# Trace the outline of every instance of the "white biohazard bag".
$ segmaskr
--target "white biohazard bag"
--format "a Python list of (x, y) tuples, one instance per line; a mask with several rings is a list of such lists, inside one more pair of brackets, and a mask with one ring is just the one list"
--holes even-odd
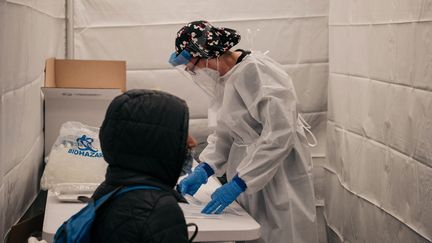
[(99, 128), (85, 125), (79, 122), (70, 121), (63, 124), (60, 130), (60, 134), (53, 146), (49, 155), (45, 160), (46, 166), (41, 181), (41, 188), (44, 190), (55, 189), (56, 185), (63, 185), (66, 183), (72, 185), (76, 184), (78, 187), (83, 184), (94, 183), (100, 184), (104, 179), (107, 164), (104, 160), (99, 141)]

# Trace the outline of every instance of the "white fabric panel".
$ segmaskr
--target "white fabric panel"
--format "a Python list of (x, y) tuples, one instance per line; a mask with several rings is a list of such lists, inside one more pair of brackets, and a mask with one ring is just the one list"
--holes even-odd
[(383, 178), (387, 187), (383, 195), (383, 207), (393, 214), (398, 215), (401, 219), (405, 219), (409, 225), (414, 225), (417, 220), (416, 215), (418, 208), (419, 199), (417, 193), (418, 184), (416, 179), (418, 175), (416, 169), (416, 162), (395, 151), (388, 151), (385, 163), (385, 169)]
[[(392, 72), (394, 69), (395, 53), (394, 49), (393, 30), (391, 25), (377, 25), (370, 28), (370, 33), (365, 33), (369, 41), (367, 45), (369, 54), (369, 76), (361, 75), (364, 77), (369, 77), (376, 80), (383, 80), (387, 81), (392, 80)], [(358, 28), (353, 28), (352, 31), (358, 31)], [(356, 58), (356, 55), (351, 58)], [(354, 44), (352, 48), (355, 48)]]
[(0, 194), (1, 198), (0, 202), (0, 206), (2, 214), (0, 220), (0, 234), (2, 242), (6, 233), (12, 225), (16, 223), (18, 220), (28, 208), (35, 198), (39, 189), (39, 181), (41, 173), (41, 165), (43, 150), (43, 135), (41, 130), (36, 140), (34, 140), (33, 146), (23, 160), (19, 163), (10, 171), (6, 175), (2, 177), (2, 183), (0, 187)]
[(64, 1), (52, 0), (31, 1), (21, 0), (7, 1), (1, 0), (0, 5), (0, 54), (0, 93), (1, 97), (0, 104), (0, 176), (1, 180), (0, 189), (0, 237), (1, 241), (11, 226), (17, 222), (33, 201), (39, 189), (39, 180), (41, 173), (43, 150), (43, 102), (40, 89), (43, 79), (45, 59), (52, 56), (64, 57), (65, 48), (64, 31), (65, 27), (64, 20)]
[[(116, 59), (127, 60), (127, 66), (129, 70), (144, 69), (170, 68), (168, 57), (174, 50), (174, 41), (176, 32), (186, 23), (176, 24), (118, 27), (107, 26), (95, 28), (91, 27), (85, 28), (75, 28), (74, 37), (74, 57), (81, 59)], [(226, 26), (237, 30), (244, 37), (236, 48), (252, 49), (265, 51), (269, 50), (271, 57), (283, 64), (304, 63), (327, 62), (328, 58), (327, 45), (328, 34), (327, 29), (327, 17), (320, 17), (316, 18), (259, 20), (232, 22), (221, 22), (216, 24)], [(252, 43), (247, 40), (247, 28), (254, 30), (260, 29), (256, 33)]]
[(422, 1), (422, 7), (420, 11), (420, 19), (423, 20), (432, 20), (432, 2), (430, 1)]
[[(162, 90), (178, 96), (186, 101), (190, 109), (190, 118), (194, 119), (201, 118), (206, 118), (207, 116), (208, 96), (191, 80), (187, 78), (175, 69), (164, 69), (160, 70), (153, 70), (131, 71), (127, 71), (127, 90), (140, 88), (143, 89), (151, 89)], [(188, 87), (186, 90), (178, 87)]]
[[(328, 154), (329, 163), (326, 167), (336, 173), (342, 185), (348, 190), (375, 205), (418, 232), (423, 236), (430, 239), (430, 228), (432, 216), (426, 217), (422, 214), (430, 214), (430, 203), (432, 199), (431, 180), (426, 175), (432, 174), (432, 168), (422, 163), (430, 163), (430, 158), (424, 162), (415, 160), (397, 151), (403, 149), (412, 144), (417, 144), (415, 135), (418, 130), (424, 131), (422, 126), (408, 130), (400, 129), (403, 133), (398, 135), (398, 127), (391, 125), (394, 131), (388, 140), (396, 143), (402, 139), (409, 139), (411, 135), (415, 137), (407, 143), (405, 147), (394, 146), (397, 150), (370, 139), (376, 139), (376, 137), (367, 138), (345, 129), (329, 121), (327, 134)], [(400, 105), (398, 114), (405, 114), (404, 106)], [(406, 120), (412, 120), (412, 116), (399, 118), (402, 123)], [(395, 92), (397, 97), (410, 97), (410, 95), (400, 95)], [(412, 94), (411, 99), (417, 98), (416, 94)], [(399, 121), (397, 116), (390, 121)], [(430, 135), (425, 135), (430, 143)], [(402, 90), (409, 88), (401, 87), (396, 87)], [(326, 201), (327, 206), (333, 202)], [(422, 146), (430, 148), (429, 144)], [(416, 91), (422, 94), (425, 91)], [(411, 112), (405, 112), (411, 114), (416, 114)], [(409, 107), (411, 102), (407, 102)], [(419, 178), (424, 178), (421, 182)], [(372, 221), (373, 217), (368, 219)]]
[(366, 24), (370, 23), (371, 16), (370, 3), (372, 1), (366, 0), (354, 0), (350, 1), (345, 1), (347, 2), (351, 2), (351, 6), (350, 11), (346, 11), (347, 9), (344, 10), (348, 15), (351, 11), (351, 15), (350, 17), (351, 23), (356, 24)]
[[(386, 116), (389, 102), (391, 102), (388, 98), (390, 93), (389, 89), (390, 85), (386, 83), (382, 82), (378, 82), (372, 80), (368, 81), (367, 98), (367, 116), (364, 123), (365, 136), (372, 137), (381, 143), (385, 143), (385, 139), (388, 131), (388, 121)], [(355, 92), (354, 90), (351, 92)]]
[[(406, 122), (411, 125), (413, 117), (417, 117), (418, 118), (412, 126), (414, 127), (415, 140), (412, 142), (415, 144), (414, 151), (414, 158), (420, 161), (427, 166), (432, 167), (432, 113), (432, 96), (430, 92), (416, 90), (414, 93), (414, 100), (409, 112), (409, 120)], [(411, 141), (405, 141), (408, 143)]]
[(342, 188), (339, 183), (337, 176), (329, 176), (328, 173), (330, 172), (326, 172), (325, 183), (326, 181), (325, 194), (325, 214), (327, 223), (335, 232), (340, 238), (342, 237), (345, 211), (345, 207), (356, 206), (352, 204), (348, 206), (345, 202), (344, 196)]
[[(328, 163), (325, 167), (332, 170), (340, 176), (343, 181), (351, 181), (351, 179), (348, 172), (343, 172), (344, 167), (343, 164), (344, 162), (342, 156), (342, 152), (337, 151), (347, 151), (342, 147), (345, 146), (346, 135), (342, 129), (336, 129), (336, 125), (332, 122), (328, 122), (327, 129), (327, 148), (328, 146), (327, 153)], [(326, 205), (331, 205), (331, 202), (328, 202), (326, 197)], [(348, 169), (350, 167), (344, 166)], [(358, 159), (360, 157), (355, 157)]]
[(6, 0), (6, 2), (13, 3), (19, 5), (26, 6), (30, 8), (35, 11), (48, 15), (51, 17), (58, 18), (65, 18), (65, 3), (64, 1), (52, 0)]
[(317, 202), (316, 204), (322, 206), (324, 206), (325, 191), (325, 170), (323, 166), (325, 163), (326, 158), (322, 157), (322, 158), (315, 157), (317, 158), (313, 158), (313, 167), (312, 171), (314, 180), (315, 198)]
[(324, 211), (324, 207), (322, 206), (317, 206), (316, 210), (317, 218), (318, 236), (318, 243), (328, 243), (327, 238), (327, 230), (326, 232), (327, 227), (325, 222)]
[(432, 98), (429, 92), (400, 85), (395, 85), (363, 78), (331, 73), (329, 81), (329, 120), (336, 122), (339, 126), (343, 127), (360, 135), (364, 135), (389, 146), (405, 154), (412, 155), (421, 162), (432, 166), (432, 153), (430, 149), (432, 146), (432, 134), (429, 128), (432, 120)]
[(347, 112), (349, 103), (348, 102), (349, 92), (349, 88), (348, 90), (350, 80), (348, 76), (344, 75), (340, 75), (331, 73), (329, 77), (328, 87), (328, 119), (334, 121), (342, 126), (346, 125), (349, 117)]
[(161, 2), (135, 0), (131, 0), (124, 2), (113, 0), (106, 0), (95, 2), (91, 0), (77, 0), (75, 3), (75, 26), (79, 28), (85, 28), (91, 26), (115, 26), (136, 25), (155, 24), (178, 23), (183, 23), (191, 21), (195, 19), (206, 19), (212, 22), (216, 22), (230, 20), (247, 20), (256, 19), (306, 17), (323, 16), (328, 16), (328, 1), (304, 0), (292, 0), (288, 1), (284, 0), (255, 1), (243, 0), (236, 1), (224, 0), (210, 0), (202, 2), (176, 1), (172, 0)]
[(350, 32), (345, 30), (348, 29), (344, 26), (329, 26), (329, 69), (331, 73), (341, 73), (346, 72), (350, 68), (348, 60), (350, 60)]
[(404, 85), (412, 85), (414, 77), (413, 76), (414, 70), (417, 66), (415, 60), (415, 49), (417, 45), (413, 44), (416, 30), (416, 23), (408, 23), (404, 24), (392, 25), (395, 33), (395, 53), (396, 57), (395, 64), (395, 70), (393, 74), (394, 82)]
[[(329, 242), (342, 242), (359, 243), (368, 242), (391, 243), (423, 243), (430, 242), (408, 227), (402, 224), (396, 219), (381, 209), (370, 203), (364, 200), (346, 190), (341, 185), (336, 174), (330, 170), (326, 170), (325, 177), (327, 188), (325, 215), (329, 227), (339, 235), (340, 240), (329, 239)], [(328, 202), (333, 202), (330, 206)]]
[(347, 74), (405, 85), (412, 85), (418, 88), (432, 90), (432, 71), (429, 65), (429, 61), (432, 57), (432, 53), (427, 51), (432, 49), (432, 35), (430, 31), (432, 25), (431, 21), (422, 23), (409, 23), (389, 25), (383, 25), (337, 26), (330, 26), (329, 30), (330, 34), (329, 54), (330, 58), (330, 72)]
[(414, 100), (419, 92), (411, 88), (400, 86), (392, 86), (388, 87), (389, 93), (388, 99), (392, 102), (388, 103), (386, 124), (390, 131), (388, 133), (388, 144), (392, 147), (408, 155), (414, 154), (414, 147), (420, 131), (420, 130), (416, 128), (422, 127), (421, 120), (417, 118), (423, 115), (416, 112)]
[[(351, 9), (352, 9), (351, 5), (353, 5), (353, 1), (355, 2), (365, 2), (367, 1), (358, 0), (354, 1), (354, 0), (329, 0), (329, 24), (332, 25), (336, 25), (347, 24), (351, 22)], [(338, 37), (336, 40), (340, 40)], [(332, 43), (332, 41), (329, 42)], [(331, 39), (331, 34), (330, 37)]]
[(414, 210), (416, 210), (415, 219), (417, 219), (413, 222), (417, 229), (425, 235), (428, 236), (431, 241), (432, 229), (432, 209), (431, 205), (432, 199), (432, 171), (431, 167), (422, 165), (423, 164), (418, 164), (416, 169), (418, 173), (418, 203), (418, 207)]
[(296, 90), (297, 95), (300, 103), (302, 112), (318, 112), (327, 110), (327, 98), (328, 70), (328, 63), (317, 63), (315, 64), (310, 64), (288, 65), (284, 66), (286, 71), (291, 77)]
[(382, 0), (378, 1), (372, 0), (330, 0), (330, 19), (329, 23), (332, 25), (363, 24), (403, 23), (418, 21), (427, 21), (431, 20), (432, 6), (429, 0)]
[[(432, 199), (431, 182), (432, 168), (424, 165), (407, 156), (378, 143), (337, 127), (330, 121), (327, 134), (329, 147), (328, 157), (329, 161), (327, 168), (335, 173), (345, 189), (358, 196), (361, 200), (365, 200), (381, 208), (396, 219), (417, 231), (426, 238), (430, 237), (431, 214), (430, 205)], [(341, 207), (340, 202), (333, 205), (331, 200), (334, 187), (329, 185), (326, 197), (326, 205), (331, 213), (332, 207)], [(376, 224), (383, 218), (373, 218), (377, 215), (373, 215), (369, 218), (364, 219), (370, 223)], [(348, 236), (357, 233), (355, 232), (347, 231)], [(341, 224), (340, 219), (335, 219)], [(336, 214), (336, 218), (341, 216)], [(329, 218), (330, 223), (333, 218)]]
[(339, 75), (340, 78), (345, 78), (349, 80), (349, 85), (347, 89), (347, 93), (348, 97), (347, 104), (348, 106), (346, 111), (341, 111), (348, 114), (346, 127), (352, 131), (358, 134), (365, 134), (364, 122), (368, 121), (369, 111), (368, 113), (369, 101), (368, 88), (370, 84), (369, 79), (362, 78), (350, 76)]
[(0, 176), (4, 176), (18, 164), (21, 162), (30, 150), (34, 143), (41, 134), (43, 126), (42, 107), (43, 101), (41, 97), (39, 87), (40, 89), (41, 78), (39, 78), (23, 87), (13, 91), (8, 92), (2, 95), (2, 100), (3, 114), (8, 114), (2, 120), (2, 146), (5, 152), (6, 153), (2, 153), (2, 170)]
[(395, 0), (386, 0), (374, 1), (368, 0), (369, 5), (370, 17), (370, 21), (374, 23), (389, 23), (392, 19), (393, 21), (394, 8), (394, 4)]
[(413, 41), (415, 48), (415, 62), (411, 65), (414, 65), (414, 76), (413, 85), (417, 87), (425, 89), (432, 90), (432, 70), (431, 66), (432, 52), (432, 22), (425, 22), (416, 24), (415, 29), (415, 35), (411, 40)]
[(423, 9), (425, 9), (423, 6), (425, 3), (430, 1), (418, 0), (398, 0), (393, 2), (393, 4), (395, 11), (393, 19), (396, 19), (402, 22), (411, 22), (411, 21), (419, 19), (420, 16), (421, 18), (421, 13)]
[[(4, 89), (4, 84), (3, 80), (5, 77), (5, 70), (4, 68), (7, 62), (6, 58), (4, 58), (1, 54), (0, 57), (0, 89), (1, 93), (0, 94), (2, 94)], [(6, 1), (4, 0), (0, 0), (0, 23), (6, 23)], [(4, 40), (6, 33), (6, 27), (4, 24), (0, 24), (0, 50), (1, 50), (5, 49)], [(4, 107), (0, 104), (0, 139), (3, 137), (3, 129), (2, 131), (3, 123), (3, 118), (5, 113), (3, 111)], [(1, 190), (3, 187), (3, 176), (0, 176), (0, 198), (5, 198), (4, 195)], [(1, 143), (2, 141), (0, 140), (0, 160), (2, 158), (3, 150), (3, 146)], [(1, 161), (0, 164), (0, 172), (4, 171), (3, 167), (4, 167), (3, 163)], [(3, 219), (4, 217), (4, 211), (6, 210), (0, 210), (0, 215)], [(0, 228), (1, 232), (5, 230)], [(4, 235), (2, 234), (0, 236), (1, 237)]]
[(344, 26), (338, 27), (349, 34), (349, 39), (345, 40), (349, 46), (349, 51), (348, 58), (349, 62), (344, 62), (349, 66), (347, 70), (349, 74), (362, 77), (369, 77), (369, 62), (371, 61), (369, 48), (370, 26), (356, 26), (355, 29), (350, 26)]
[(7, 60), (2, 67), (4, 70), (4, 91), (9, 91), (33, 81), (41, 75), (44, 69), (45, 61), (48, 52), (53, 54), (58, 53), (64, 53), (65, 46), (64, 41), (64, 19), (51, 17), (43, 13), (21, 5), (13, 4), (7, 4), (6, 19), (5, 26), (7, 35), (2, 38), (5, 42), (1, 52)]
[[(429, 19), (432, 5), (426, 0), (385, 0), (381, 1), (365, 0), (330, 0), (329, 33), (329, 105), (327, 133), (328, 162), (326, 166), (332, 178), (326, 192), (326, 214), (329, 225), (344, 240), (350, 242), (417, 242), (432, 241), (431, 214), (432, 132), (432, 98), (431, 91), (432, 69), (430, 63), (432, 56), (432, 24)], [(345, 207), (352, 209), (346, 214), (337, 214), (332, 208)], [(351, 200), (338, 202), (331, 198), (341, 198), (340, 193), (348, 195)]]

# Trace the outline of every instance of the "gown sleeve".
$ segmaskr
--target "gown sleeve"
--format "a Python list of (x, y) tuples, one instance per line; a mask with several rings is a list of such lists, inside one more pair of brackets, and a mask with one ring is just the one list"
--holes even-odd
[(220, 177), (225, 173), (226, 169), (226, 164), (230, 150), (233, 141), (229, 134), (229, 133), (224, 124), (218, 124), (218, 126), (214, 132), (208, 136), (207, 141), (208, 144), (205, 148), (201, 153), (199, 157), (200, 160), (207, 163), (214, 171), (216, 176)]

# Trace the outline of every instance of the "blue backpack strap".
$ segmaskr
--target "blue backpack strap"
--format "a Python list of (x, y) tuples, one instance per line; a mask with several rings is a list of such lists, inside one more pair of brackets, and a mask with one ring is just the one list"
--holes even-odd
[(117, 188), (109, 193), (94, 201), (90, 201), (87, 205), (78, 212), (71, 217), (65, 222), (60, 227), (56, 232), (54, 239), (54, 243), (91, 243), (90, 238), (92, 225), (95, 218), (97, 209), (109, 200), (109, 199), (117, 197), (127, 192), (135, 190), (161, 190), (160, 188), (152, 186), (138, 185), (137, 186), (121, 187)]

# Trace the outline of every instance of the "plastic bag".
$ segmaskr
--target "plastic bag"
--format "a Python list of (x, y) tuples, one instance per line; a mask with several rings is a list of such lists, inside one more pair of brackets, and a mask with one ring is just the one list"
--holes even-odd
[(99, 185), (98, 183), (59, 183), (54, 186), (53, 190), (52, 190), (59, 201), (64, 202), (83, 202), (78, 198), (82, 196), (90, 198)]
[(54, 189), (57, 184), (66, 183), (100, 183), (104, 180), (107, 164), (104, 160), (103, 155), (100, 149), (99, 136), (99, 128), (88, 126), (78, 122), (70, 121), (63, 124), (60, 130), (60, 134), (52, 148), (48, 158), (46, 160), (46, 166), (41, 181), (41, 187), (43, 190)]

